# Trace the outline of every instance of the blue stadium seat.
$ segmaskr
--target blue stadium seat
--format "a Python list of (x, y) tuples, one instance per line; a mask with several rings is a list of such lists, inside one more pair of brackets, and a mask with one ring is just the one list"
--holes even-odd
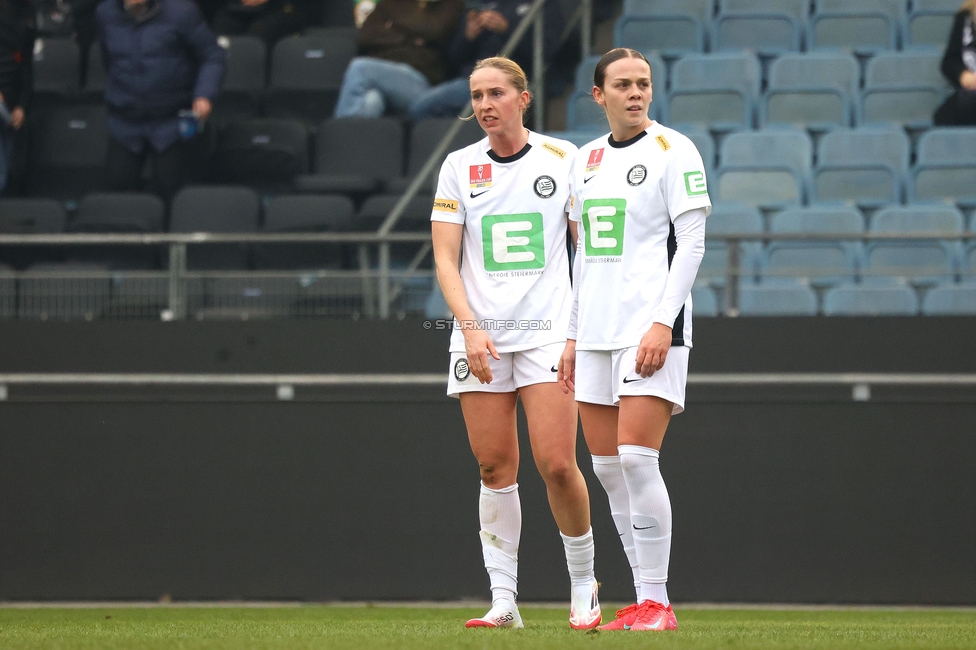
[(671, 124), (695, 124), (716, 131), (727, 131), (752, 128), (755, 103), (759, 94), (761, 75), (759, 62), (754, 54), (746, 52), (705, 55), (691, 55), (677, 61), (671, 70), (667, 117)]
[(739, 310), (741, 316), (812, 316), (817, 314), (817, 297), (815, 292), (801, 280), (792, 279), (754, 284), (742, 281), (739, 288)]
[(846, 129), (833, 131), (824, 135), (818, 143), (817, 165), (813, 176), (813, 199), (821, 201), (852, 201), (865, 208), (877, 208), (889, 203), (902, 203), (903, 189), (908, 172), (910, 146), (908, 137), (902, 129), (888, 126), (869, 126), (850, 130)]
[(806, 54), (785, 54), (772, 62), (768, 75), (768, 88), (760, 104), (760, 124), (783, 123), (795, 125), (817, 131), (824, 131), (852, 124), (854, 100), (859, 91), (860, 70), (856, 59), (848, 53), (834, 52), (817, 52)]
[(949, 87), (939, 71), (942, 55), (939, 51), (916, 50), (901, 52), (887, 52), (879, 54), (868, 62), (865, 73), (865, 84), (858, 117), (858, 124), (877, 122), (896, 122), (911, 128), (922, 128), (931, 126), (933, 113), (949, 92)]
[[(875, 240), (867, 244), (865, 277), (902, 277), (917, 285), (929, 285), (952, 279), (961, 255), (961, 245), (958, 241), (904, 240)], [(882, 209), (872, 217), (869, 228), (870, 233), (889, 234), (958, 234), (963, 232), (963, 216), (955, 207), (945, 204), (917, 204), (905, 206), (893, 206)]]
[[(597, 104), (590, 93), (573, 93), (569, 99), (567, 107), (567, 128), (574, 131), (589, 131), (595, 134), (609, 132), (609, 126), (604, 109)], [(658, 102), (652, 101), (652, 107)]]
[(693, 15), (704, 23), (710, 20), (714, 13), (714, 0), (623, 0), (623, 15), (643, 15), (682, 14)]
[[(704, 257), (698, 271), (698, 277), (702, 282), (715, 287), (724, 287), (727, 281), (729, 258), (729, 250), (725, 240), (710, 237), (715, 234), (732, 235), (736, 234), (749, 235), (760, 234), (764, 232), (762, 215), (756, 207), (733, 202), (719, 202), (714, 205), (711, 213), (706, 221), (706, 248)], [(757, 269), (761, 251), (761, 243), (756, 240), (742, 242), (738, 244), (740, 277), (753, 279)]]
[(687, 125), (677, 130), (687, 137), (694, 143), (702, 158), (705, 166), (706, 178), (711, 179), (713, 171), (716, 165), (716, 152), (714, 140), (709, 132), (703, 129), (695, 128)]
[(696, 283), (693, 287), (691, 293), (693, 304), (693, 311), (694, 317), (711, 317), (718, 316), (720, 312), (718, 301), (715, 291), (705, 285)]
[(941, 199), (949, 200), (965, 207), (976, 207), (976, 128), (936, 128), (925, 133), (920, 139), (918, 145), (918, 161), (913, 171), (914, 181), (909, 187), (911, 200)]
[(719, 14), (712, 23), (711, 46), (712, 51), (751, 49), (763, 55), (775, 55), (791, 51), (799, 51), (801, 47), (801, 36), (805, 21), (805, 10), (809, 5), (808, 0), (719, 0)]
[(935, 47), (940, 48), (944, 47), (950, 33), (955, 13), (960, 3), (954, 2), (955, 8), (948, 10), (921, 10), (915, 9), (911, 12), (903, 26), (902, 35), (903, 48), (907, 49), (918, 47), (928, 48)]
[(628, 0), (624, 5), (624, 12), (617, 21), (614, 30), (614, 46), (627, 47), (642, 51), (656, 50), (669, 57), (680, 56), (684, 54), (703, 51), (705, 46), (705, 26), (711, 19), (711, 0), (696, 0), (689, 2), (678, 0)]
[(823, 313), (829, 316), (913, 316), (919, 313), (919, 301), (915, 292), (905, 284), (897, 283), (872, 283), (864, 285), (851, 284), (828, 290), (824, 296)]
[(851, 49), (860, 54), (875, 54), (880, 51), (897, 49), (897, 38), (899, 21), (904, 12), (904, 0), (814, 0), (814, 12), (809, 23), (807, 37), (808, 49), (833, 48)]
[(771, 128), (755, 132), (740, 132), (729, 134), (722, 143), (720, 151), (720, 161), (715, 196), (720, 201), (738, 201), (767, 208), (779, 208), (804, 202), (808, 190), (812, 161), (812, 142), (807, 132), (796, 129)]
[[(577, 66), (574, 79), (574, 93), (583, 93), (590, 96), (594, 84), (593, 79), (596, 66), (601, 56), (594, 55), (585, 58)], [(652, 74), (652, 83), (656, 92), (663, 96), (667, 89), (667, 67), (660, 55), (654, 51), (646, 51), (642, 53), (648, 61)]]
[[(795, 241), (773, 240), (767, 245), (760, 274), (763, 279), (800, 277), (817, 287), (831, 286), (847, 281), (854, 281), (862, 245), (856, 241), (816, 241), (799, 239)], [(849, 234), (856, 235), (864, 232), (864, 218), (856, 208), (840, 205), (821, 205), (817, 206), (789, 208), (773, 216), (770, 223), (770, 232), (776, 234)]]
[(970, 281), (958, 284), (945, 284), (932, 288), (926, 295), (922, 302), (922, 313), (926, 315), (976, 315), (976, 282)]

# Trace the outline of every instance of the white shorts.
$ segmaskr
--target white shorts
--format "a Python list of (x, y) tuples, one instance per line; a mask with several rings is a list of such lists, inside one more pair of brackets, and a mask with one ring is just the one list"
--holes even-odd
[(465, 353), (452, 353), (447, 392), (448, 396), (455, 397), (464, 392), (487, 392), (498, 393), (513, 392), (521, 387), (534, 384), (557, 381), (559, 360), (565, 347), (565, 342), (557, 342), (535, 348), (515, 352), (499, 353), (500, 361), (488, 356), (492, 377), (491, 383), (482, 384), (470, 371)]
[(673, 403), (672, 415), (680, 414), (684, 409), (685, 393), (688, 372), (689, 348), (682, 346), (670, 347), (664, 366), (649, 377), (642, 378), (635, 371), (637, 346), (613, 351), (587, 350), (577, 350), (575, 373), (575, 399), (580, 402), (607, 405), (617, 405), (621, 396), (656, 396)]

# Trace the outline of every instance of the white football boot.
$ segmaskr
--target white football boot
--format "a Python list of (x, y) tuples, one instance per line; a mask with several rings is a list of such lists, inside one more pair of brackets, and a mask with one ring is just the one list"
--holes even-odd
[(465, 625), (466, 628), (488, 627), (501, 628), (523, 628), (524, 626), (516, 604), (512, 601), (506, 600), (497, 600), (493, 605), (491, 609), (482, 617), (468, 620)]
[(580, 630), (588, 630), (596, 627), (601, 621), (602, 616), (598, 596), (598, 582), (594, 579), (590, 584), (573, 585), (571, 595), (570, 628)]

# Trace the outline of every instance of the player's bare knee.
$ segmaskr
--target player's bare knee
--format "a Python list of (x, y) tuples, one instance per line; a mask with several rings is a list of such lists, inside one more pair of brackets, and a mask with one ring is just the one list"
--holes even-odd
[(484, 462), (480, 462), (479, 466), (482, 483), (487, 487), (494, 489), (505, 487), (514, 482), (514, 479), (508, 475), (512, 472), (506, 471), (506, 468), (496, 463)]
[(547, 485), (556, 486), (564, 486), (570, 484), (579, 472), (576, 463), (568, 459), (560, 459), (558, 460), (550, 460), (544, 461), (539, 464), (539, 469), (540, 473)]

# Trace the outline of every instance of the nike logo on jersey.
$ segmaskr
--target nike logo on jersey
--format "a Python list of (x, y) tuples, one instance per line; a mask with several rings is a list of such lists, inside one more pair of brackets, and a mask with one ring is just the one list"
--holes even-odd
[(583, 180), (584, 184), (588, 182), (590, 180), (595, 176), (595, 174), (588, 177), (585, 177)]
[(633, 529), (636, 530), (646, 530), (654, 528), (656, 528), (657, 527), (653, 525), (645, 527), (639, 527), (635, 525), (633, 525)]
[(624, 383), (632, 383), (644, 379), (643, 377), (633, 378), (633, 379), (625, 377), (622, 381)]
[(477, 194), (473, 192), (470, 193), (470, 198), (476, 198), (480, 196), (489, 191), (490, 190), (485, 190)]
[(551, 368), (551, 372), (558, 372), (558, 370), (556, 366), (552, 366)]

